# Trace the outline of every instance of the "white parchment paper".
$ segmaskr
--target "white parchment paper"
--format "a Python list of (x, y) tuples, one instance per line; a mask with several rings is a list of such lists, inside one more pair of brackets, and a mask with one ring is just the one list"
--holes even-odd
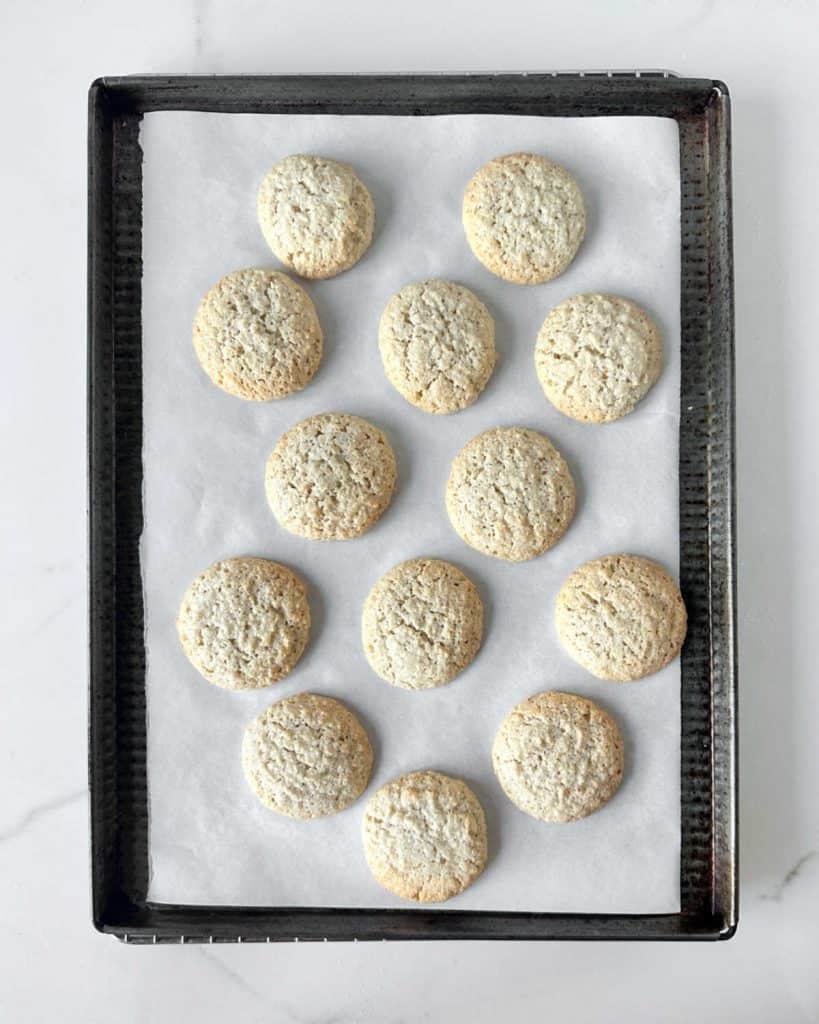
[[(676, 575), (678, 564), (679, 228), (678, 136), (675, 122), (648, 118), (548, 119), (504, 116), (390, 117), (273, 116), (162, 112), (144, 118), (144, 275), (143, 282), (145, 531), (141, 542), (146, 609), (151, 901), (286, 906), (407, 906), (374, 883), (364, 862), (359, 833), (365, 797), (340, 815), (301, 824), (274, 814), (258, 803), (243, 779), (239, 754), (244, 727), (267, 703), (306, 689), (340, 698), (361, 716), (377, 753), (369, 793), (401, 772), (431, 767), (467, 779), (486, 809), (491, 855), (485, 875), (447, 907), (566, 912), (673, 912), (679, 910), (679, 662), (645, 681), (622, 685), (597, 681), (562, 653), (553, 628), (553, 602), (562, 580), (581, 562), (604, 553), (629, 551), (655, 558)], [(198, 366), (191, 343), (191, 324), (199, 299), (224, 274), (245, 266), (277, 266), (255, 221), (256, 191), (271, 163), (292, 152), (314, 152), (353, 163), (373, 195), (378, 216), (374, 244), (358, 266), (330, 281), (307, 284), (325, 331), (325, 358), (313, 382), (298, 395), (264, 405), (241, 401), (216, 389)], [(216, 559), (246, 554), (269, 557), (291, 566), (308, 581), (314, 625), (307, 653), (287, 680), (266, 690), (236, 694), (211, 686), (189, 665), (178, 644), (174, 618), (189, 580)], [(525, 425), (544, 431), (567, 457), (578, 485), (579, 507), (574, 523), (553, 551), (516, 566), (484, 557), (460, 541), (447, 520), (443, 497), (450, 460), (473, 435), (496, 425)], [(576, 824), (551, 826), (526, 817), (507, 800), (491, 772), (490, 747), (501, 718), (521, 698), (552, 687), (594, 698), (616, 716), (626, 738), (627, 771), (621, 790), (603, 810)], [(386, 432), (398, 456), (400, 485), (392, 507), (374, 529), (358, 540), (329, 544), (297, 539), (279, 528), (265, 502), (264, 461), (280, 434), (299, 419), (323, 411), (347, 411), (369, 418)], [(643, 304), (663, 327), (666, 362), (660, 381), (633, 416), (605, 427), (575, 423), (552, 408), (539, 389), (532, 360), (536, 334), (550, 307), (585, 290), (618, 292)], [(572, 170), (588, 199), (588, 236), (565, 275), (542, 287), (518, 287), (492, 277), (471, 255), (460, 222), (461, 197), (471, 174), (490, 157), (521, 149), (547, 154)], [(369, 669), (359, 639), (361, 606), (373, 582), (397, 562), (417, 555), (447, 558), (465, 570), (481, 589), (487, 610), (485, 644), (474, 664), (449, 686), (416, 694), (388, 686)], [(384, 379), (377, 346), (378, 319), (391, 294), (410, 281), (435, 276), (463, 282), (484, 300), (496, 319), (499, 364), (478, 403), (454, 416), (434, 417), (407, 404)]]

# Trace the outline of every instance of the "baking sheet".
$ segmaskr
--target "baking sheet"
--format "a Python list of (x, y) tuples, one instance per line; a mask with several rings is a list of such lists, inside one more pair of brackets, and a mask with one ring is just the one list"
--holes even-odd
[[(146, 621), (151, 878), (148, 899), (159, 902), (285, 906), (409, 907), (374, 883), (364, 861), (358, 832), (366, 795), (399, 773), (431, 767), (466, 779), (480, 798), (489, 823), (490, 861), (483, 877), (446, 907), (553, 912), (658, 913), (679, 911), (679, 661), (645, 681), (622, 685), (597, 681), (561, 652), (552, 623), (553, 600), (565, 576), (581, 562), (606, 552), (628, 550), (655, 558), (676, 575), (678, 565), (679, 179), (677, 124), (650, 118), (551, 119), (473, 115), (422, 118), (236, 115), (162, 111), (144, 116), (143, 326), (145, 527), (142, 544)], [(276, 266), (255, 220), (255, 191), (270, 163), (291, 152), (315, 152), (353, 163), (375, 198), (377, 222), (373, 248), (354, 269), (330, 281), (307, 283), (325, 330), (325, 360), (313, 381), (301, 394), (258, 406), (215, 389), (197, 364), (189, 335), (200, 296), (223, 274), (244, 266)], [(290, 677), (267, 690), (237, 694), (211, 686), (186, 662), (173, 623), (186, 585), (203, 568), (221, 557), (262, 555), (287, 563), (308, 581), (314, 624), (308, 651)], [(526, 425), (546, 432), (568, 459), (578, 485), (578, 514), (557, 547), (531, 562), (513, 565), (486, 558), (462, 543), (448, 523), (442, 495), (451, 459), (471, 436), (494, 425)], [(551, 687), (594, 698), (616, 716), (626, 737), (627, 769), (621, 790), (601, 812), (572, 825), (539, 824), (514, 808), (492, 777), (491, 742), (502, 717), (520, 699)], [(387, 433), (399, 460), (399, 489), (391, 508), (373, 530), (354, 541), (326, 545), (293, 537), (279, 528), (265, 504), (263, 464), (278, 436), (297, 420), (321, 411), (349, 411), (369, 418)], [(659, 382), (634, 414), (606, 427), (575, 423), (554, 410), (542, 395), (533, 368), (534, 337), (548, 310), (568, 296), (588, 289), (621, 293), (645, 305), (663, 328), (666, 364)], [(377, 751), (375, 770), (365, 797), (337, 816), (301, 824), (266, 811), (244, 782), (239, 755), (244, 727), (266, 704), (305, 689), (336, 696), (357, 711)], [(472, 258), (460, 224), (460, 201), (469, 176), (488, 158), (516, 150), (541, 151), (569, 167), (587, 196), (588, 235), (570, 270), (551, 284), (526, 289), (495, 279)], [(415, 694), (393, 688), (371, 673), (358, 639), (361, 606), (372, 583), (398, 561), (424, 555), (450, 559), (480, 587), (487, 609), (485, 646), (471, 667), (447, 687)], [(433, 276), (451, 278), (475, 290), (495, 315), (500, 363), (477, 404), (451, 417), (433, 417), (405, 403), (383, 377), (376, 338), (379, 315), (391, 295), (407, 282)]]

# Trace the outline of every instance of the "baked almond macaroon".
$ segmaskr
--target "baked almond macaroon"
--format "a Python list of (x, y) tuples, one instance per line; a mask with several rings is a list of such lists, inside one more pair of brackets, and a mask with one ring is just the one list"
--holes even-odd
[(323, 350), (323, 334), (314, 305), (304, 289), (285, 274), (265, 269), (242, 269), (225, 276), (207, 294), (199, 305), (193, 325), (193, 344), (199, 362), (214, 384), (231, 395), (253, 401), (279, 399), (302, 389), (309, 383), (319, 366)]
[(368, 801), (365, 809), (362, 832), (365, 858), (376, 882), (397, 896), (420, 903), (443, 902), (461, 893), (478, 878), (487, 863), (487, 831), (484, 811), (476, 796), (464, 782), (438, 772), (425, 770), (403, 775), (381, 787)]
[(442, 280), (427, 280), (408, 284), (390, 299), (381, 317), (379, 328), (379, 348), (386, 376), (395, 389), (410, 403), (427, 412), (438, 414), (454, 413), (474, 403), (488, 382), (496, 362), (494, 321), (487, 308), (474, 293), (459, 284)]
[(392, 499), (396, 483), (397, 469), (394, 453), (385, 435), (374, 425), (357, 416), (340, 413), (327, 413), (313, 416), (298, 423), (283, 434), (268, 458), (265, 474), (265, 488), (268, 502), (279, 524), (294, 535), (316, 540), (342, 540), (354, 538), (369, 530), (385, 512)]
[(340, 812), (357, 800), (368, 784), (373, 764), (373, 751), (365, 730), (356, 716), (341, 702), (329, 697), (308, 693), (301, 693), (274, 703), (252, 720), (245, 732), (242, 748), (242, 765), (247, 782), (261, 802), (272, 811), (296, 819), (312, 819)]
[(493, 428), (473, 438), (454, 459), (446, 487), (446, 508), (453, 527), (465, 542), (486, 555), (512, 562), (528, 560), (551, 548), (568, 529), (574, 515), (576, 500), (575, 484), (565, 460), (548, 438), (535, 430), (522, 428)]
[(357, 263), (372, 243), (375, 216), (374, 205), (369, 192), (351, 167), (344, 163), (318, 156), (301, 154), (288, 156), (273, 165), (264, 177), (258, 193), (257, 208), (259, 223), (266, 242), (278, 259), (302, 277), (316, 279), (333, 277)]
[(594, 702), (573, 694), (547, 691), (521, 701), (504, 719), (495, 738), (492, 753), (493, 768), (500, 784), (509, 799), (523, 812), (541, 821), (563, 823), (579, 820), (596, 811), (611, 799), (622, 781), (624, 768), (623, 738), (616, 721)]
[(560, 642), (572, 658), (599, 679), (616, 681), (637, 680), (661, 670), (679, 655), (687, 633), (687, 612), (677, 584), (660, 565), (649, 559), (629, 554), (614, 554), (589, 561), (574, 571), (560, 589), (556, 602), (555, 621)]
[(618, 296), (602, 294), (583, 294), (568, 299), (549, 312), (539, 332), (535, 353), (536, 372), (545, 395), (558, 410), (580, 422), (601, 423), (616, 420), (631, 413), (659, 378), (662, 366), (662, 342), (659, 329), (649, 315), (636, 303)]
[(491, 160), (477, 171), (469, 183), (463, 201), (462, 220), (467, 239), (474, 255), (493, 274), (515, 284), (532, 285), (548, 282), (563, 273), (574, 259), (585, 234), (586, 218), (583, 194), (577, 182), (565, 168), (542, 156), (530, 153), (516, 153)]
[(386, 573), (376, 582), (365, 601), (362, 617), (362, 641), (368, 662), (379, 677), (395, 686), (411, 691), (435, 688), (450, 682), (473, 661), (481, 645), (483, 628), (483, 604), (476, 587), (468, 577), (451, 563), (439, 559), (421, 558), (403, 562)]
[(186, 590), (177, 619), (178, 635), (186, 656), (203, 677), (215, 685), (232, 690), (258, 689), (279, 681), (293, 669), (303, 653), (309, 636), (311, 621), (306, 585), (291, 569), (270, 560), (253, 557), (236, 557), (217, 562), (198, 575)]

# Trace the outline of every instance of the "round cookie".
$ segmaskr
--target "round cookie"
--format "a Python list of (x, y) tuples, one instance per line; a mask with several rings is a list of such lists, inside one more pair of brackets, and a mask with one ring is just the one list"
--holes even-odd
[(248, 784), (264, 805), (276, 812), (296, 819), (308, 819), (326, 816), (343, 810), (355, 801), (368, 785), (373, 763), (373, 751), (365, 731), (356, 716), (337, 700), (309, 693), (301, 693), (273, 704), (251, 721), (245, 732), (242, 748), (242, 764)]
[(291, 671), (303, 653), (310, 631), (310, 614), (305, 585), (293, 572), (278, 563), (263, 558), (239, 557), (216, 562), (194, 579), (184, 595), (177, 621), (178, 634), (185, 654), (197, 670), (210, 682), (227, 689), (240, 690), (265, 687), (280, 680)]
[(379, 520), (392, 500), (396, 475), (395, 457), (387, 439), (381, 431), (366, 420), (343, 413), (324, 413), (301, 421), (281, 436), (270, 455), (265, 472), (265, 489), (268, 503), (278, 522), (293, 534), (315, 541), (344, 541), (361, 535)]
[(399, 564), (380, 578), (366, 599), (362, 619), (362, 641), (368, 662), (378, 676), (396, 686), (412, 690), (430, 689), (448, 683), (472, 662), (482, 644), (483, 606), (477, 589), (468, 577), (448, 562), (435, 559), (414, 559)]
[(328, 413), (313, 416), (300, 422), (283, 434), (269, 457), (266, 468), (265, 485), (268, 502), (279, 524), (295, 535), (317, 540), (342, 540), (359, 536), (373, 526), (389, 505), (394, 491), (397, 471), (394, 453), (383, 433), (367, 421), (354, 415)]
[(386, 376), (399, 393), (409, 402), (427, 412), (441, 414), (456, 412), (472, 404), (487, 384), (496, 362), (494, 321), (485, 305), (467, 288), (448, 281), (430, 280), (406, 285), (390, 300), (381, 317), (379, 328), (379, 347)]
[(535, 351), (536, 373), (546, 396), (559, 411), (582, 422), (600, 423), (615, 420), (631, 412), (658, 379), (662, 365), (662, 344), (659, 329), (643, 309), (631, 301), (617, 296), (598, 294), (572, 296), (552, 310), (541, 327)]
[(542, 821), (560, 823), (578, 820), (591, 814), (611, 799), (621, 783), (624, 768), (622, 735), (614, 720), (592, 701), (571, 694), (549, 691), (531, 697), (514, 707), (501, 724), (493, 745), (492, 756), (494, 771), (506, 795), (520, 810)]
[(243, 269), (225, 276), (209, 291), (200, 304), (193, 324), (193, 344), (200, 363), (214, 384), (234, 396), (257, 401), (277, 399), (304, 388), (316, 372), (322, 357), (323, 337), (315, 307), (304, 289), (284, 274), (262, 269)]
[(422, 903), (445, 901), (465, 890), (483, 871), (487, 860), (487, 836), (484, 812), (477, 798), (464, 782), (434, 771), (418, 771), (400, 777), (383, 786), (371, 797), (366, 805), (363, 824), (363, 839), (365, 858), (376, 881), (396, 896)]
[(260, 186), (257, 205), (258, 218), (265, 240), (278, 259), (303, 277), (316, 279), (332, 277), (356, 264), (371, 244), (374, 226), (374, 207), (371, 195), (350, 166), (330, 159), (309, 155), (292, 155), (281, 160), (268, 171)]
[(529, 285), (547, 282), (564, 272), (572, 261), (584, 237), (586, 217), (582, 192), (574, 178), (561, 166), (543, 157), (528, 153), (518, 153), (493, 159), (478, 170), (469, 183), (463, 200), (463, 223), (469, 245), (477, 259), (492, 273), (510, 282)]
[(575, 512), (575, 486), (567, 464), (548, 438), (534, 430), (519, 428), (495, 428), (478, 435), (463, 448), (453, 462), (446, 490), (446, 507), (453, 526), (462, 539), (482, 553), (509, 561), (522, 561), (535, 557), (555, 544), (569, 526)]
[(636, 680), (660, 670), (678, 656), (686, 635), (687, 613), (678, 586), (658, 564), (648, 559), (627, 554), (606, 556), (586, 563), (571, 574), (559, 592), (556, 605), (556, 624), (560, 641), (574, 660), (600, 679), (619, 681)]

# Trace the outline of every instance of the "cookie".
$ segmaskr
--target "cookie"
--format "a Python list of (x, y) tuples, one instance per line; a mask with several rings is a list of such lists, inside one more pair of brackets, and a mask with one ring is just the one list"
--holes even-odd
[(484, 812), (477, 798), (464, 782), (433, 771), (418, 771), (399, 777), (379, 789), (367, 802), (363, 824), (363, 839), (365, 858), (376, 881), (389, 891), (402, 898), (422, 903), (445, 901), (465, 890), (483, 871), (487, 860), (487, 833)]
[(242, 748), (242, 765), (248, 784), (263, 804), (277, 813), (299, 819), (317, 818), (339, 812), (354, 802), (367, 786), (373, 766), (373, 751), (366, 733), (356, 716), (337, 700), (309, 693), (301, 693), (274, 703), (251, 721), (245, 732)]
[(399, 393), (410, 403), (430, 413), (445, 414), (456, 412), (472, 404), (487, 384), (496, 362), (494, 321), (485, 305), (467, 288), (448, 281), (430, 280), (406, 285), (390, 300), (381, 317), (379, 329), (379, 347), (386, 376)]
[(260, 186), (257, 205), (258, 219), (267, 244), (280, 261), (303, 277), (316, 279), (332, 277), (356, 264), (371, 244), (374, 226), (374, 207), (371, 195), (350, 166), (330, 159), (309, 155), (292, 155), (281, 160), (268, 171)]
[(492, 752), (493, 768), (502, 788), (511, 801), (526, 814), (543, 821), (557, 823), (574, 821), (588, 816), (609, 801), (621, 783), (624, 768), (623, 741), (619, 728), (612, 718), (594, 702), (572, 694), (549, 691), (531, 697), (517, 705), (505, 718), (495, 738)]
[(310, 631), (310, 613), (305, 585), (292, 571), (277, 563), (263, 558), (239, 557), (217, 562), (197, 576), (185, 592), (177, 621), (178, 634), (185, 654), (197, 670), (210, 682), (227, 689), (238, 690), (262, 688), (280, 680), (292, 670), (303, 653)]
[(446, 506), (452, 525), (461, 538), (480, 552), (498, 558), (515, 562), (535, 557), (555, 544), (567, 529), (575, 512), (575, 486), (567, 464), (548, 438), (534, 430), (517, 428), (495, 428), (478, 435), (465, 446), (453, 461), (446, 489)]
[(563, 167), (543, 157), (528, 153), (518, 153), (494, 159), (478, 170), (469, 183), (463, 200), (463, 223), (469, 245), (477, 259), (492, 273), (510, 282), (529, 285), (547, 282), (564, 272), (574, 258), (584, 237), (586, 220), (583, 196), (579, 185)]
[(282, 436), (269, 457), (266, 468), (265, 485), (268, 502), (279, 524), (295, 535), (317, 540), (342, 540), (358, 536), (372, 527), (390, 504), (395, 486), (397, 469), (394, 453), (383, 433), (367, 421), (356, 416), (338, 413), (327, 413), (311, 417), (295, 425)]
[(483, 606), (476, 587), (466, 575), (446, 561), (425, 558), (406, 561), (396, 566), (379, 579), (366, 598), (362, 618), (362, 640), (367, 659), (378, 676), (396, 686), (412, 690), (430, 689), (448, 683), (472, 662), (482, 644)]
[(280, 398), (304, 388), (316, 372), (322, 358), (323, 335), (314, 305), (304, 289), (284, 274), (262, 269), (243, 269), (230, 274), (220, 280), (206, 295), (199, 306), (193, 325), (193, 344), (200, 363), (211, 380), (220, 388), (234, 396), (257, 401)]
[(598, 294), (573, 296), (553, 309), (544, 322), (539, 333), (535, 353), (536, 373), (546, 396), (559, 411), (582, 422), (599, 423), (615, 420), (630, 413), (658, 379), (662, 365), (662, 344), (659, 329), (644, 310), (631, 301), (617, 296)]
[(658, 564), (645, 558), (627, 554), (607, 556), (585, 563), (569, 576), (558, 594), (556, 608), (556, 625), (560, 641), (572, 658), (597, 677), (604, 680), (625, 681), (636, 680), (660, 670), (678, 656), (686, 636), (687, 614), (678, 586)]

